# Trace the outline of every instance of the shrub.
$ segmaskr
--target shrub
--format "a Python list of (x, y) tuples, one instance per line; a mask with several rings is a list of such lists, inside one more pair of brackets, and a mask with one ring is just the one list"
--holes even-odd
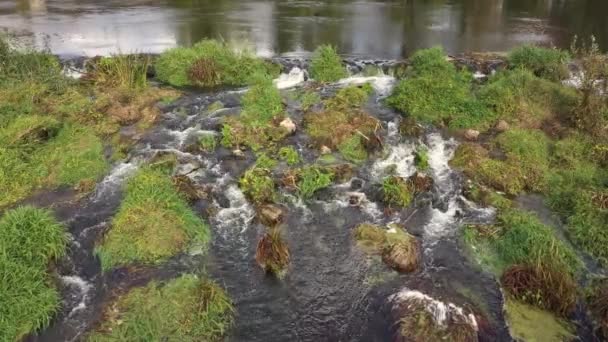
[(204, 40), (189, 48), (179, 47), (165, 51), (158, 59), (155, 64), (155, 68), (158, 78), (163, 81), (175, 86), (185, 86), (190, 85), (207, 87), (221, 85), (227, 85), (240, 86), (249, 83), (253, 78), (255, 74), (261, 71), (274, 74), (277, 70), (271, 70), (272, 68), (249, 52), (237, 52), (233, 50), (226, 44), (211, 40)]
[(209, 240), (209, 229), (203, 221), (193, 213), (185, 199), (175, 189), (170, 178), (161, 171), (145, 168), (138, 172), (136, 176), (128, 182), (125, 191), (126, 195), (116, 215), (112, 221), (112, 226), (95, 250), (100, 259), (103, 271), (118, 266), (125, 266), (133, 263), (152, 264), (158, 264), (179, 253), (189, 244), (194, 243), (205, 245)]
[(411, 77), (401, 80), (394, 89), (392, 94), (387, 100), (387, 104), (404, 113), (408, 114), (417, 121), (436, 124), (448, 123), (450, 127), (459, 128), (477, 127), (482, 128), (488, 127), (495, 118), (494, 114), (490, 111), (477, 100), (471, 91), (472, 81), (472, 75), (465, 71), (458, 71), (451, 63), (446, 60), (442, 50), (436, 48), (429, 50), (420, 50), (412, 58), (412, 67), (413, 71)]
[(266, 271), (275, 275), (279, 278), (283, 278), (290, 261), (290, 255), (288, 246), (281, 236), (281, 231), (277, 228), (273, 228), (269, 232), (265, 233), (259, 241), (256, 250), (256, 260), (260, 267)]
[(347, 72), (340, 57), (337, 53), (335, 48), (329, 45), (321, 45), (314, 51), (310, 67), (310, 72), (313, 79), (322, 82), (334, 82), (347, 76)]
[(299, 195), (304, 198), (308, 198), (312, 197), (315, 192), (319, 190), (327, 187), (331, 185), (334, 175), (330, 170), (317, 166), (308, 166), (299, 170), (298, 175), (298, 183), (297, 183)]
[(277, 88), (273, 86), (272, 79), (263, 75), (256, 75), (255, 81), (242, 99), (242, 111), (241, 115), (247, 124), (256, 127), (267, 125), (273, 118), (283, 113), (283, 106), (281, 96)]
[(529, 71), (522, 69), (500, 72), (490, 78), (487, 84), (479, 90), (478, 95), (481, 102), (495, 113), (495, 118), (503, 119), (513, 125), (526, 128), (539, 128), (544, 120), (553, 117), (569, 117), (578, 103), (578, 95), (574, 89), (536, 77)]
[(155, 341), (165, 340), (198, 341), (213, 341), (220, 340), (226, 333), (233, 323), (234, 310), (232, 302), (223, 289), (210, 280), (199, 279), (196, 275), (183, 275), (180, 277), (169, 281), (163, 285), (153, 281), (145, 287), (131, 289), (126, 295), (121, 297), (111, 306), (106, 309), (106, 315), (107, 319), (98, 330), (90, 335), (88, 341), (134, 341), (138, 340)]
[(515, 69), (522, 68), (529, 70), (539, 77), (554, 81), (559, 81), (565, 79), (569, 76), (567, 65), (570, 57), (568, 52), (552, 48), (545, 48), (528, 45), (524, 45), (513, 50), (509, 53), (508, 60), (510, 67)]
[(390, 176), (385, 178), (382, 184), (383, 198), (385, 202), (389, 205), (393, 205), (401, 207), (408, 207), (413, 199), (414, 194), (414, 190), (411, 184), (402, 178), (397, 176)]
[(284, 146), (279, 149), (279, 157), (280, 159), (285, 161), (288, 165), (292, 166), (298, 164), (300, 161), (300, 157), (297, 151), (294, 147), (290, 146)]
[(275, 197), (275, 184), (270, 174), (270, 171), (266, 169), (257, 167), (253, 167), (245, 172), (239, 182), (239, 186), (247, 197), (256, 204), (260, 204), (273, 202)]
[(110, 57), (102, 57), (91, 65), (90, 69), (85, 77), (93, 81), (96, 85), (104, 87), (121, 87), (135, 89), (141, 89), (147, 87), (147, 76), (148, 70), (151, 60), (149, 56), (132, 54), (130, 55), (117, 55)]

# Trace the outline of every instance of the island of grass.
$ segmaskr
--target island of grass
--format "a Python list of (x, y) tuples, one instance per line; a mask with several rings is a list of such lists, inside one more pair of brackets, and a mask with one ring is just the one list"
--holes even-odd
[(57, 222), (50, 211), (27, 206), (6, 211), (0, 219), (0, 287), (0, 341), (16, 341), (21, 340), (27, 335), (40, 330), (48, 325), (61, 305), (61, 297), (49, 272), (52, 263), (64, 256), (67, 242), (67, 235), (63, 226)]
[(96, 252), (101, 262), (102, 269), (108, 270), (114, 267), (125, 266), (132, 264), (158, 264), (183, 251), (187, 246), (198, 245), (205, 246), (209, 240), (210, 234), (208, 226), (191, 209), (186, 200), (175, 188), (170, 177), (161, 171), (147, 167), (138, 172), (127, 184), (125, 188), (125, 195), (118, 212), (112, 221), (110, 229), (96, 248)]
[(220, 341), (232, 325), (234, 320), (234, 309), (231, 301), (223, 289), (212, 281), (200, 278), (195, 275), (187, 274), (172, 280), (161, 283), (154, 281), (144, 287), (131, 289), (128, 293), (119, 297), (112, 305), (107, 307), (104, 315), (105, 319), (97, 329), (88, 336), (87, 340), (92, 342), (100, 341)]

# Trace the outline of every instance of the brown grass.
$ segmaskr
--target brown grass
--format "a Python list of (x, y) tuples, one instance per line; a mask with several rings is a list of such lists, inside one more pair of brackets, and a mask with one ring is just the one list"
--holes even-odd
[(258, 243), (256, 251), (256, 261), (266, 272), (274, 274), (278, 277), (282, 278), (290, 261), (290, 254), (288, 246), (282, 237), (280, 229), (274, 228), (262, 236)]

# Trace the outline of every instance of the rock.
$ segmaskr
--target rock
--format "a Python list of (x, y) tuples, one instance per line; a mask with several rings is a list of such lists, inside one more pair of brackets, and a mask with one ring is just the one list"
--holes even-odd
[(195, 202), (200, 199), (207, 197), (207, 193), (204, 189), (200, 188), (188, 177), (184, 175), (173, 176), (173, 183), (179, 192), (183, 194), (189, 202)]
[(503, 132), (507, 131), (510, 127), (508, 123), (504, 120), (499, 120), (495, 127), (495, 129), (499, 132)]
[(321, 147), (321, 153), (322, 155), (331, 154), (332, 152), (330, 148), (324, 145), (324, 146)]
[(286, 130), (289, 134), (293, 134), (296, 130), (296, 126), (294, 122), (288, 117), (281, 121), (279, 125), (284, 128), (286, 129)]
[(239, 149), (236, 149), (232, 151), (232, 154), (236, 157), (240, 158), (244, 158), (245, 156), (244, 152), (243, 151)]
[(421, 261), (421, 255), (420, 244), (415, 237), (404, 231), (397, 231), (393, 232), (389, 230), (387, 234), (387, 239), (391, 240), (391, 234), (399, 237), (396, 239), (392, 238), (395, 241), (387, 244), (382, 253), (382, 258), (385, 263), (392, 268), (400, 272), (412, 272), (417, 269)]
[(258, 217), (262, 223), (268, 226), (275, 226), (282, 222), (283, 218), (283, 212), (281, 208), (275, 205), (271, 204), (266, 204), (259, 207), (258, 212)]
[(360, 206), (361, 204), (365, 199), (365, 194), (364, 194), (360, 192), (350, 192), (348, 193), (347, 193), (349, 200), (349, 205), (352, 206)]
[(464, 138), (468, 140), (473, 141), (477, 140), (478, 137), (480, 133), (479, 131), (471, 129), (467, 129), (464, 133)]

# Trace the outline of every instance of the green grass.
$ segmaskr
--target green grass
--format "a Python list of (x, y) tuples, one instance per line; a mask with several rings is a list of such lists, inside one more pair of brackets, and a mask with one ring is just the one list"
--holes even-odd
[(131, 54), (129, 55), (117, 55), (109, 57), (102, 57), (89, 66), (90, 70), (85, 77), (92, 80), (97, 86), (108, 87), (119, 87), (134, 89), (142, 89), (147, 87), (147, 75), (149, 66), (151, 63), (151, 57), (143, 55)]
[(400, 81), (394, 89), (392, 94), (387, 100), (388, 105), (412, 117), (417, 121), (439, 125), (446, 124), (454, 128), (487, 128), (495, 119), (495, 114), (483, 105), (474, 95), (472, 91), (472, 76), (469, 72), (462, 70), (457, 70), (455, 66), (446, 60), (445, 55), (441, 47), (417, 51), (411, 59), (412, 69), (410, 76)]
[(553, 48), (545, 48), (528, 45), (524, 45), (516, 48), (511, 51), (508, 56), (509, 66), (514, 69), (521, 68), (529, 70), (539, 77), (547, 79), (551, 81), (559, 81), (567, 78), (569, 75), (567, 64), (571, 57), (568, 52)]
[(363, 138), (359, 135), (353, 135), (339, 145), (338, 144), (338, 149), (344, 158), (348, 161), (355, 163), (361, 163), (368, 159), (368, 154), (363, 143)]
[(324, 102), (324, 105), (326, 109), (334, 111), (346, 111), (357, 108), (363, 107), (368, 100), (373, 91), (372, 86), (368, 83), (365, 84), (348, 86), (340, 89), (335, 95)]
[(425, 147), (420, 147), (416, 150), (415, 155), (414, 162), (418, 170), (423, 172), (428, 170), (430, 166), (429, 167), (429, 162), (428, 149)]
[(346, 77), (348, 74), (346, 69), (342, 62), (342, 61), (335, 48), (329, 45), (321, 45), (314, 51), (310, 67), (311, 76), (315, 80), (321, 82), (334, 82)]
[(279, 149), (279, 158), (284, 161), (290, 166), (296, 165), (297, 164), (301, 162), (301, 159), (296, 149), (292, 146), (284, 146)]
[(253, 83), (249, 90), (245, 94), (242, 99), (242, 111), (241, 115), (247, 125), (255, 127), (260, 127), (268, 124), (274, 118), (283, 114), (283, 109), (282, 99), (279, 90), (274, 86), (271, 78), (264, 75), (256, 75)]
[(534, 341), (559, 342), (571, 340), (575, 338), (573, 326), (564, 320), (560, 319), (550, 312), (513, 300), (506, 300), (505, 307), (506, 319), (509, 325), (509, 329), (511, 334), (515, 339), (525, 341)]
[(382, 185), (383, 199), (388, 205), (392, 205), (400, 207), (405, 207), (409, 206), (414, 196), (414, 190), (412, 185), (407, 181), (400, 177), (396, 176), (389, 176), (383, 180)]
[(114, 267), (135, 264), (158, 264), (179, 253), (185, 248), (194, 243), (204, 245), (209, 241), (210, 235), (208, 226), (191, 210), (186, 201), (177, 191), (168, 176), (160, 171), (148, 168), (143, 168), (126, 184), (125, 195), (118, 212), (113, 219), (111, 227), (95, 250), (101, 262), (102, 270), (108, 270)]
[(246, 171), (240, 179), (239, 182), (239, 186), (248, 199), (257, 204), (269, 203), (273, 202), (276, 196), (275, 185), (274, 181), (271, 176), (270, 170), (260, 167), (254, 167)]
[(15, 341), (20, 340), (26, 335), (48, 326), (53, 316), (60, 306), (61, 298), (47, 272), (50, 263), (64, 256), (68, 238), (63, 226), (57, 222), (50, 211), (27, 206), (6, 211), (0, 220), (0, 284), (0, 341)]
[(317, 166), (308, 166), (299, 170), (298, 175), (298, 180), (297, 184), (298, 188), (298, 192), (301, 197), (306, 199), (311, 197), (319, 190), (327, 187), (331, 185), (334, 175), (331, 171), (325, 168)]
[(266, 72), (272, 75), (278, 74), (278, 70), (256, 57), (250, 51), (237, 52), (226, 44), (213, 40), (204, 40), (189, 48), (179, 47), (165, 51), (158, 59), (154, 65), (157, 73), (157, 77), (162, 81), (178, 87), (191, 85), (206, 87), (222, 85), (242, 86), (252, 81), (256, 73)]
[(220, 341), (232, 325), (234, 320), (234, 308), (232, 302), (223, 289), (210, 280), (200, 279), (194, 275), (183, 275), (180, 277), (169, 281), (164, 284), (153, 282), (144, 287), (131, 289), (126, 295), (121, 297), (111, 306), (106, 309), (106, 321), (102, 323), (98, 330), (89, 335), (87, 340), (92, 342), (99, 341)]

